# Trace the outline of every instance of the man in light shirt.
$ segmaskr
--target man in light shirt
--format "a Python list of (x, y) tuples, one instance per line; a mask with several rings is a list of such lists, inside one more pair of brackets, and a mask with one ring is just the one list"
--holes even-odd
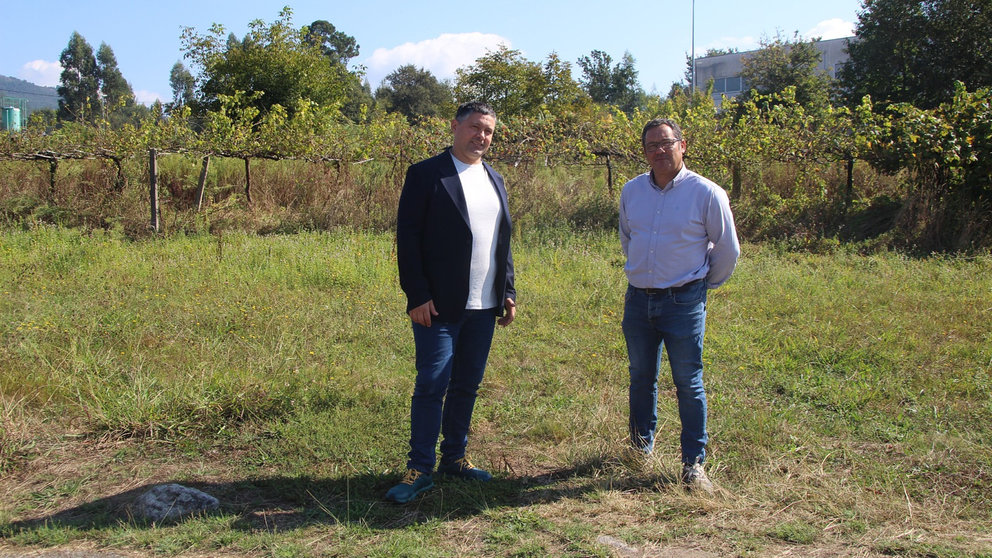
[(397, 221), (397, 256), (400, 284), (405, 294), (414, 337), (416, 378), (411, 405), (411, 434), (406, 473), (401, 481), (387, 492), (385, 499), (404, 504), (434, 486), (433, 477), (438, 439), (441, 435), (439, 474), (484, 482), (491, 479), (490, 473), (473, 465), (465, 455), (471, 416), (488, 357), (496, 322), (503, 327), (513, 322), (516, 313), (513, 263), (510, 249), (511, 223), (503, 177), (482, 160), (491, 143), (496, 123), (494, 110), (484, 103), (474, 102), (461, 105), (451, 123), (452, 145), (447, 151), (409, 167), (399, 202)]
[(731, 276), (741, 252), (727, 193), (713, 182), (686, 168), (682, 160), (687, 146), (678, 123), (667, 118), (648, 121), (642, 131), (642, 148), (651, 170), (627, 182), (622, 190), (619, 211), (619, 228), (621, 245), (626, 257), (625, 270), (628, 281), (622, 326), (628, 350), (630, 381), (629, 393), (631, 450), (639, 460), (653, 452), (657, 422), (657, 385), (662, 348), (667, 352), (676, 391), (681, 428), (682, 481), (688, 489), (712, 493), (713, 487), (703, 468), (708, 438), (706, 426), (707, 410), (703, 380), (702, 352), (705, 324), (707, 290), (719, 287)]

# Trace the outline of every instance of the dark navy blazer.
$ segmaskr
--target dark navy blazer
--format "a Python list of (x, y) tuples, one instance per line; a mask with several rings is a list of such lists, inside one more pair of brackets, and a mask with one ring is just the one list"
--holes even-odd
[[(397, 222), (397, 255), (400, 285), (407, 297), (407, 312), (433, 299), (438, 315), (434, 320), (442, 322), (453, 322), (461, 319), (468, 297), (472, 246), (473, 242), (465, 198), (449, 149), (439, 155), (412, 165), (408, 168), (399, 203)], [(510, 243), (512, 225), (503, 178), (488, 163), (482, 162), (498, 193), (502, 210), (496, 248), (496, 279), (494, 285), (497, 303), (495, 314), (502, 316), (505, 298), (516, 299), (513, 264)]]

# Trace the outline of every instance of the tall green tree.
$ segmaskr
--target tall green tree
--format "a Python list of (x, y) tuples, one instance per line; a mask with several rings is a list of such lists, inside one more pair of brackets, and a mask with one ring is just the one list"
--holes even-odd
[(969, 90), (992, 85), (992, 3), (988, 0), (865, 0), (856, 29), (857, 39), (848, 46), (850, 60), (841, 69), (839, 74), (846, 97), (851, 105), (857, 105), (864, 95), (871, 95), (876, 108), (899, 102), (909, 102), (920, 108), (933, 108), (954, 98), (954, 81), (961, 81)]
[(195, 79), (191, 72), (180, 62), (176, 62), (170, 72), (170, 84), (172, 91), (172, 102), (168, 104), (168, 110), (171, 111), (181, 107), (190, 105), (195, 99)]
[(60, 55), (60, 62), (63, 69), (57, 91), (59, 98), (58, 116), (60, 120), (94, 121), (102, 112), (102, 106), (100, 98), (100, 74), (92, 47), (78, 32), (74, 31), (71, 35), (67, 46)]
[(743, 68), (741, 74), (747, 86), (759, 95), (768, 95), (784, 91), (788, 87), (795, 87), (795, 100), (804, 107), (822, 109), (828, 107), (834, 86), (833, 79), (824, 71), (819, 69), (823, 55), (815, 45), (817, 39), (804, 40), (796, 33), (791, 40), (778, 35), (772, 39), (762, 39), (760, 49), (742, 59)]
[(192, 28), (184, 29), (182, 39), (185, 53), (199, 73), (196, 81), (202, 85), (199, 94), (199, 110), (218, 110), (220, 96), (233, 97), (239, 92), (249, 93), (241, 97), (264, 116), (274, 105), (280, 105), (292, 113), (301, 102), (308, 101), (325, 107), (340, 106), (346, 99), (348, 89), (361, 81), (340, 62), (326, 55), (320, 47), (306, 40), (306, 29), (295, 29), (292, 25), (292, 10), (285, 6), (276, 21), (270, 24), (257, 20), (250, 23), (248, 33), (240, 42), (234, 36), (227, 36), (222, 25), (214, 24), (207, 34), (201, 35)]
[(453, 95), (451, 87), (440, 81), (428, 70), (409, 64), (398, 68), (385, 77), (382, 85), (376, 90), (376, 101), (382, 103), (383, 108), (389, 112), (397, 112), (404, 115), (411, 123), (422, 117), (448, 116), (452, 113)]
[(627, 51), (618, 63), (614, 64), (611, 56), (604, 51), (594, 50), (589, 55), (580, 57), (577, 62), (583, 73), (580, 83), (585, 90), (595, 102), (615, 106), (629, 114), (633, 112), (640, 104), (644, 94), (638, 83), (638, 74), (633, 56)]
[(490, 104), (499, 115), (535, 115), (542, 109), (546, 90), (546, 84), (541, 64), (526, 60), (519, 51), (502, 44), (495, 51), (491, 51), (476, 60), (474, 64), (456, 70), (455, 96), (458, 102), (481, 100)]
[(375, 99), (369, 84), (360, 73), (353, 72), (349, 72), (344, 75), (345, 85), (342, 102), (339, 109), (341, 114), (353, 122), (362, 122), (370, 114), (370, 110), (375, 106)]
[(125, 79), (118, 67), (116, 58), (110, 46), (102, 42), (97, 54), (97, 62), (100, 81), (100, 89), (103, 108), (103, 118), (113, 129), (118, 129), (127, 123), (139, 127), (143, 121), (151, 116), (151, 109), (137, 102), (131, 86)]
[[(302, 29), (304, 40), (307, 44), (320, 50), (333, 64), (346, 68), (350, 60), (358, 56), (360, 52), (360, 48), (355, 38), (340, 31), (332, 24), (325, 20), (317, 20)], [(364, 68), (348, 72), (342, 76), (345, 81), (344, 96), (340, 109), (343, 115), (353, 121), (360, 121), (367, 112), (367, 108), (371, 107), (375, 104), (370, 85), (364, 81)]]
[(352, 59), (358, 56), (360, 52), (360, 48), (355, 38), (337, 30), (335, 26), (326, 20), (316, 20), (304, 29), (304, 39), (307, 43), (320, 49), (324, 55), (339, 63), (346, 64)]
[(130, 84), (126, 81), (118, 67), (116, 56), (110, 46), (105, 43), (101, 43), (96, 56), (100, 81), (100, 90), (105, 107), (108, 112), (121, 109), (134, 104), (134, 94)]
[(561, 58), (553, 51), (544, 62), (542, 69), (545, 85), (544, 103), (549, 111), (555, 115), (561, 116), (568, 112), (578, 110), (588, 105), (591, 100), (588, 95), (572, 77), (571, 64)]

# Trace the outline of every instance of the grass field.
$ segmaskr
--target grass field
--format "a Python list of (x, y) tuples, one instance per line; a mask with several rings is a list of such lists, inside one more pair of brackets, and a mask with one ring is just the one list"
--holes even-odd
[[(643, 472), (630, 471), (616, 460), (626, 435), (626, 356), (620, 325), (624, 280), (618, 243), (613, 232), (576, 232), (532, 227), (515, 244), (519, 312), (516, 323), (498, 331), (473, 424), (469, 455), (497, 477), (484, 487), (450, 480), (408, 506), (387, 505), (380, 497), (397, 479), (405, 461), (413, 351), (390, 234), (346, 231), (275, 236), (237, 234), (128, 240), (116, 233), (42, 227), (0, 234), (0, 554), (99, 548), (128, 556), (992, 556), (992, 257), (910, 259), (893, 252), (861, 257), (839, 247), (825, 256), (791, 252), (769, 245), (746, 244), (736, 276), (710, 296), (705, 356), (711, 437), (709, 471), (722, 490), (713, 499), (687, 495), (678, 485), (678, 421), (670, 379), (661, 378), (658, 452)], [(175, 524), (151, 525), (130, 517), (126, 504), (153, 484), (177, 482), (207, 491), (222, 500), (220, 512)]]

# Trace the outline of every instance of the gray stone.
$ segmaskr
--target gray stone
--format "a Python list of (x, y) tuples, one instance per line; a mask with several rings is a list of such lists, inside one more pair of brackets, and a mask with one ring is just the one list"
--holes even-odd
[(219, 501), (214, 497), (199, 490), (173, 483), (155, 486), (138, 497), (132, 509), (138, 516), (157, 523), (167, 520), (176, 520), (187, 516), (218, 509)]
[(596, 539), (599, 543), (613, 548), (619, 556), (627, 558), (633, 558), (642, 556), (644, 554), (639, 550), (614, 537), (607, 535), (601, 535)]

